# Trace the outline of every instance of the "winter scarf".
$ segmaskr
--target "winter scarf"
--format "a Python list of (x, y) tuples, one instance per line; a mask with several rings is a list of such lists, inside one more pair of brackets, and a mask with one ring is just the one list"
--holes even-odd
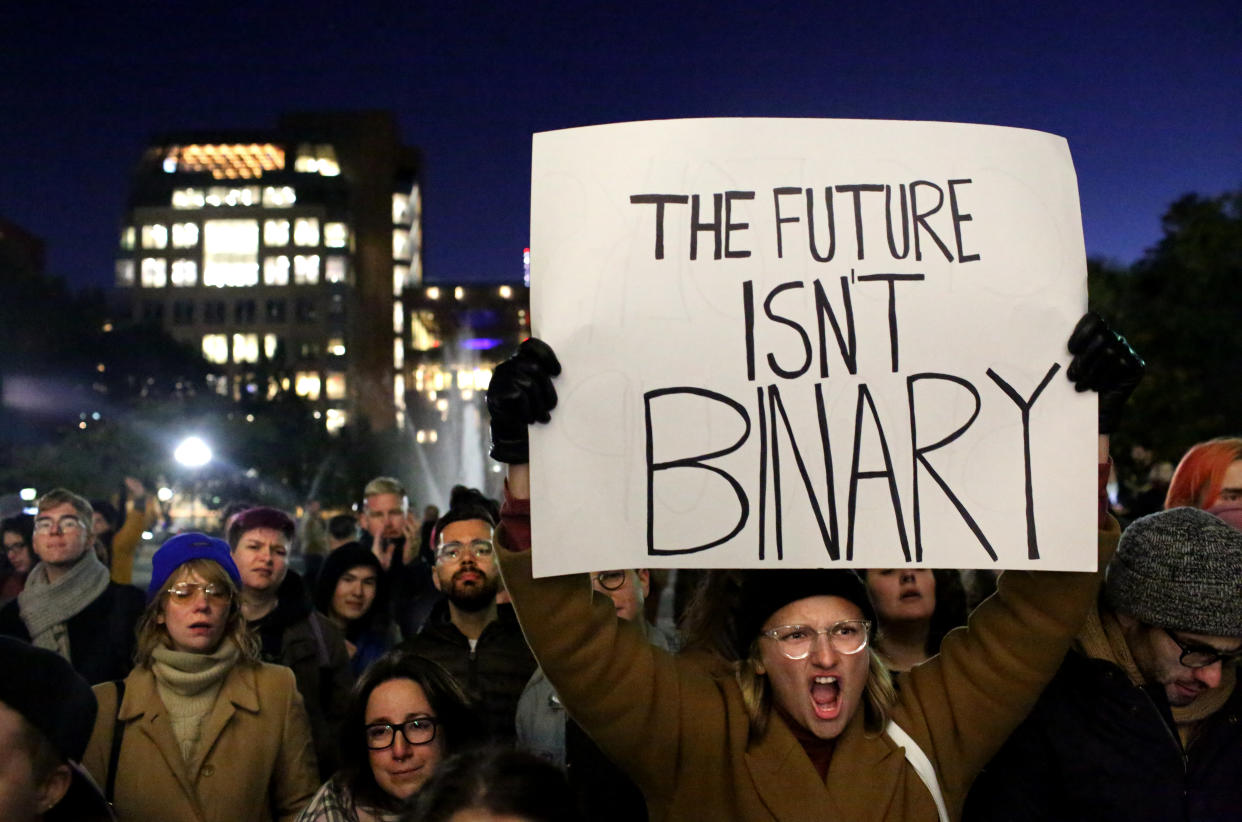
[(49, 582), (46, 564), (40, 562), (32, 569), (24, 589), (18, 596), (19, 612), (35, 646), (56, 652), (72, 662), (66, 623), (102, 595), (110, 582), (110, 573), (88, 546), (79, 560), (55, 583)]
[(226, 640), (214, 653), (204, 654), (172, 650), (161, 645), (154, 648), (152, 668), (160, 698), (168, 712), (169, 721), (187, 764), (193, 760), (205, 720), (211, 710), (222, 687), (224, 679), (234, 666), (240, 656), (239, 650), (233, 642)]

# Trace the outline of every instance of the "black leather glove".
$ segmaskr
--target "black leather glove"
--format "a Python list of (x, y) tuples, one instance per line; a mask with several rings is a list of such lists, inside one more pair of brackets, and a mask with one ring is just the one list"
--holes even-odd
[(535, 422), (547, 423), (550, 419), (550, 411), (557, 405), (557, 395), (551, 379), (561, 373), (561, 366), (551, 348), (538, 338), (530, 338), (522, 343), (515, 354), (495, 368), (487, 392), (487, 405), (490, 416), (491, 444), (490, 456), (497, 461), (510, 464), (524, 464), (529, 462), (528, 426)]
[(1141, 380), (1146, 364), (1124, 338), (1115, 332), (1094, 312), (1088, 312), (1077, 323), (1068, 342), (1068, 350), (1075, 355), (1067, 371), (1067, 377), (1073, 382), (1077, 391), (1095, 390), (1099, 395), (1098, 400), (1099, 434), (1111, 434), (1116, 431), (1126, 401)]

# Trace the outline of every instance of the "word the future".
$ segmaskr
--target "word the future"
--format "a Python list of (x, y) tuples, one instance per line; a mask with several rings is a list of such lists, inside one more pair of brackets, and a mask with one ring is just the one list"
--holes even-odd
[[(895, 185), (872, 183), (809, 188), (782, 186), (771, 189), (771, 224), (777, 258), (801, 252), (817, 263), (851, 264), (849, 276), (839, 276), (839, 299), (834, 302), (822, 280), (782, 282), (757, 296), (753, 279), (741, 282), (746, 381), (757, 384), (751, 409), (738, 399), (701, 386), (673, 386), (644, 392), (648, 555), (674, 555), (701, 552), (730, 541), (748, 525), (752, 503), (742, 481), (712, 462), (744, 447), (757, 427), (758, 485), (758, 558), (766, 557), (767, 486), (771, 475), (777, 559), (783, 558), (781, 460), (786, 451), (795, 463), (828, 558), (837, 562), (842, 556), (828, 408), (823, 392), (833, 363), (855, 377), (860, 366), (851, 288), (887, 288), (889, 373), (900, 373), (898, 294), (925, 279), (925, 273), (879, 271), (858, 275), (855, 264), (877, 259), (920, 262), (929, 254), (953, 264), (977, 263), (982, 255), (967, 250), (962, 226), (975, 218), (962, 207), (971, 179), (952, 179), (942, 183), (920, 180)], [(880, 418), (868, 383), (858, 381), (854, 402), (851, 467), (846, 494), (844, 557), (853, 561), (856, 510), (860, 483), (873, 480), (885, 482), (905, 561), (923, 561), (920, 479), (930, 478), (950, 502), (993, 562), (999, 558), (989, 539), (953, 489), (932, 465), (928, 455), (961, 438), (979, 416), (984, 398), (974, 383), (961, 376), (934, 371), (906, 375), (907, 416), (901, 435), (908, 435), (912, 457), (911, 528), (907, 526), (889, 442), (892, 434)], [(653, 258), (666, 259), (666, 226), (680, 220), (689, 224), (689, 260), (699, 260), (701, 234), (712, 244), (711, 260), (751, 257), (750, 223), (742, 217), (756, 212), (757, 191), (735, 190), (707, 194), (645, 193), (630, 195), (630, 204), (649, 208), (653, 219)], [(704, 544), (686, 547), (657, 547), (654, 500), (657, 473), (678, 469), (708, 470), (725, 480), (738, 498), (739, 515), (731, 531)], [(678, 395), (694, 395), (734, 411), (744, 430), (736, 442), (708, 454), (669, 455), (670, 443), (655, 443), (653, 419)], [(973, 399), (974, 411), (955, 431), (933, 442), (919, 442), (916, 387), (934, 381), (958, 387)], [(991, 395), (1006, 398), (1021, 421), (1024, 453), (1027, 558), (1039, 559), (1031, 470), (1030, 412), (1060, 366), (1053, 362), (1035, 389), (1026, 397), (991, 367), (984, 372), (996, 389)], [(756, 349), (756, 323), (775, 323), (797, 336), (804, 354), (796, 361), (782, 362), (770, 351), (760, 358)], [(814, 407), (819, 429), (814, 444), (799, 439), (785, 406), (795, 391)], [(807, 289), (813, 297), (813, 317), (781, 313), (780, 296)], [(883, 464), (865, 468), (860, 464), (863, 436), (868, 426), (875, 432)], [(810, 452), (821, 460), (826, 500), (817, 495)]]

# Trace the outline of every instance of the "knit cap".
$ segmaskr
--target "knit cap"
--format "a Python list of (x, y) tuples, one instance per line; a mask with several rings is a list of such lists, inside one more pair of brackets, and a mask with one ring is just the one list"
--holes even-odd
[(240, 573), (231, 555), (228, 544), (222, 540), (195, 531), (175, 536), (165, 542), (154, 554), (152, 560), (152, 573), (147, 592), (147, 601), (151, 602), (157, 597), (169, 578), (178, 567), (193, 559), (208, 559), (218, 563), (238, 587), (242, 587)]
[(1138, 518), (1123, 532), (1116, 552), (1107, 569), (1104, 590), (1105, 603), (1115, 611), (1128, 614), (1152, 626), (1207, 635), (1235, 637), (1242, 636), (1242, 533), (1211, 514), (1196, 508), (1180, 507)]
[(741, 598), (736, 621), (735, 652), (744, 659), (750, 646), (769, 617), (784, 606), (801, 599), (825, 595), (843, 598), (857, 606), (875, 630), (877, 623), (874, 610), (867, 595), (865, 584), (854, 571), (846, 569), (765, 569), (745, 571), (742, 579)]

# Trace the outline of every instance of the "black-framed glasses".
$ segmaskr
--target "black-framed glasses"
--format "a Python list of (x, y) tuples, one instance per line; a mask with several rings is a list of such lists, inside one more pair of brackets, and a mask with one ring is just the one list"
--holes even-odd
[(11, 554), (16, 553), (25, 549), (29, 546), (27, 544), (24, 540), (13, 543), (6, 543), (4, 547), (7, 554)]
[(34, 529), (35, 533), (47, 533), (51, 532), (54, 526), (63, 533), (80, 529), (85, 527), (83, 520), (76, 516), (70, 515), (64, 515), (55, 520), (50, 517), (42, 517), (35, 520)]
[(592, 575), (592, 581), (597, 584), (603, 589), (607, 591), (615, 591), (624, 586), (627, 578), (627, 571), (606, 571)]
[(453, 542), (443, 544), (437, 551), (437, 561), (449, 563), (456, 562), (468, 553), (477, 559), (492, 558), (494, 551), (493, 543), (487, 540), (475, 540), (469, 543)]
[(803, 625), (780, 626), (761, 632), (761, 636), (776, 641), (781, 652), (789, 659), (800, 660), (809, 656), (819, 635), (826, 635), (833, 650), (841, 654), (852, 655), (858, 653), (866, 647), (871, 623), (867, 620), (858, 619), (839, 621), (822, 630)]
[(217, 585), (213, 583), (203, 583), (182, 581), (166, 589), (171, 598), (175, 601), (184, 603), (194, 597), (200, 589), (208, 599), (219, 601), (227, 600), (231, 594), (230, 590), (225, 586)]
[(386, 723), (379, 723), (367, 725), (364, 732), (367, 746), (369, 750), (385, 750), (394, 744), (398, 728), (406, 743), (413, 745), (422, 745), (430, 743), (435, 739), (438, 721), (435, 717), (421, 716), (409, 719), (397, 725)]
[(1185, 667), (1194, 669), (1207, 667), (1219, 661), (1223, 664), (1230, 664), (1242, 657), (1242, 649), (1237, 649), (1233, 651), (1221, 651), (1210, 646), (1196, 643), (1187, 643), (1180, 639), (1170, 630), (1166, 628), (1161, 628), (1178, 647), (1181, 651), (1179, 662)]

